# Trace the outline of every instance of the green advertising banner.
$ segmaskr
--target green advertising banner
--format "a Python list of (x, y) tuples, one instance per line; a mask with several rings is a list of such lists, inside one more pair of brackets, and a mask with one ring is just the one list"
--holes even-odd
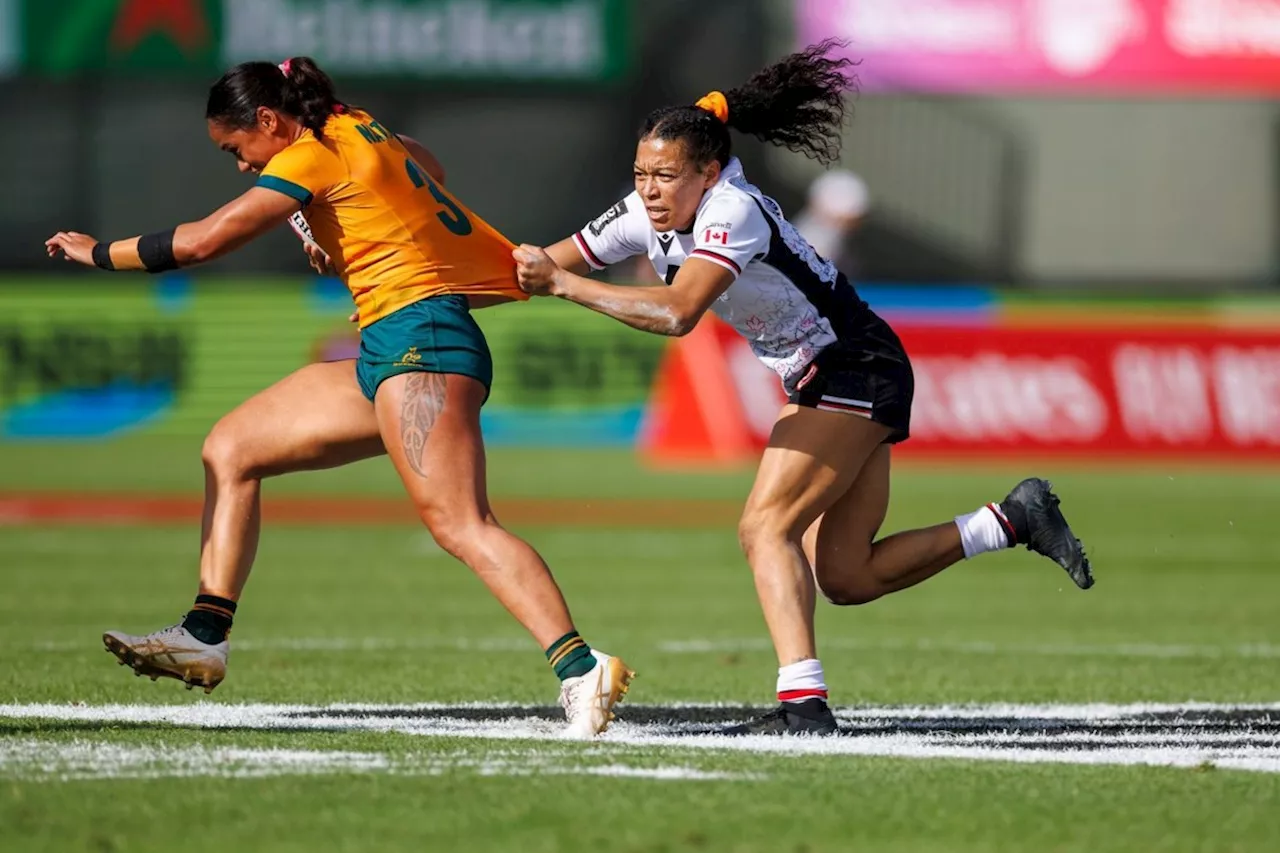
[[(243, 400), (309, 362), (355, 357), (359, 333), (344, 319), (351, 306), (346, 290), (332, 280), (198, 280), (179, 275), (157, 279), (137, 277), (34, 281), (28, 285), (0, 280), (0, 442), (51, 439), (89, 441), (130, 434), (199, 436)], [(603, 316), (556, 300), (537, 300), (481, 310), (474, 314), (487, 335), (495, 360), (495, 382), (483, 414), (487, 440), (492, 444), (555, 445), (627, 445), (634, 442), (666, 339), (633, 331)]]
[[(617, 79), (629, 71), (631, 26), (628, 0), (60, 0), (26, 0), (22, 4), (25, 68), (36, 73), (55, 76), (101, 71), (189, 71), (209, 75), (242, 61), (311, 55), (332, 74), (351, 77), (593, 83)], [(4, 18), (0, 15), (0, 63), (3, 58)], [(20, 0), (0, 0), (0, 13), (8, 5)]]
[(59, 0), (23, 0), (22, 23), (26, 71), (48, 76), (64, 76), (89, 72), (133, 70), (197, 70), (207, 76), (220, 65), (220, 0)]
[(18, 70), (21, 53), (21, 29), (19, 17), (20, 7), (20, 0), (0, 0), (0, 78)]

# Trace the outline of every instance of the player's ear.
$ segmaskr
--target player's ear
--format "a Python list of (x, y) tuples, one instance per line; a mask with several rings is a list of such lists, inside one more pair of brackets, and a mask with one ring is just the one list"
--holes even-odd
[(278, 116), (274, 111), (264, 106), (257, 107), (256, 114), (258, 129), (267, 133), (271, 133), (275, 131), (278, 123)]
[(708, 189), (714, 185), (719, 179), (721, 174), (721, 167), (717, 159), (712, 159), (703, 171), (704, 189)]

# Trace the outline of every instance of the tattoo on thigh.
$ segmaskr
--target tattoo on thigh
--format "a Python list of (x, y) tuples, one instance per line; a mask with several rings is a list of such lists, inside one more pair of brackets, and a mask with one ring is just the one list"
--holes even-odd
[(437, 419), (444, 407), (446, 391), (445, 377), (441, 374), (425, 372), (415, 372), (410, 374), (406, 384), (401, 413), (401, 437), (408, 463), (419, 476), (426, 478), (423, 461), (426, 443)]

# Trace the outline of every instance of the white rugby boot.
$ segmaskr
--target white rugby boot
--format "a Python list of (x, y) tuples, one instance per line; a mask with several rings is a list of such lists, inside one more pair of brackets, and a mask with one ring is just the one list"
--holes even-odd
[(564, 737), (572, 739), (590, 739), (605, 731), (614, 717), (613, 709), (626, 696), (635, 673), (621, 659), (593, 650), (597, 665), (585, 675), (563, 681), (559, 703), (565, 711), (568, 724), (564, 731)]
[(144, 636), (136, 636), (114, 631), (104, 632), (103, 641), (107, 650), (116, 656), (120, 664), (131, 666), (137, 676), (148, 675), (154, 681), (161, 677), (173, 678), (184, 682), (190, 690), (199, 684), (208, 694), (225, 678), (229, 647), (228, 639), (214, 645), (203, 643), (179, 624), (171, 626)]

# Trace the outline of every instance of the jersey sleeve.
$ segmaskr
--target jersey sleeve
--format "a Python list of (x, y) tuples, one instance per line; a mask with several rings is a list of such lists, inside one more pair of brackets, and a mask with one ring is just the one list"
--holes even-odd
[(694, 246), (689, 255), (690, 260), (696, 258), (718, 264), (731, 272), (736, 280), (749, 262), (767, 254), (773, 232), (762, 211), (751, 198), (725, 195), (711, 199), (699, 214), (694, 226)]
[(322, 197), (327, 189), (337, 182), (333, 168), (325, 163), (314, 145), (295, 144), (274, 155), (257, 179), (256, 186), (280, 192), (296, 200), (301, 208), (305, 208), (317, 197)]
[(633, 192), (573, 235), (573, 239), (579, 251), (592, 269), (599, 270), (633, 256), (647, 254), (648, 238), (651, 228), (638, 194)]

